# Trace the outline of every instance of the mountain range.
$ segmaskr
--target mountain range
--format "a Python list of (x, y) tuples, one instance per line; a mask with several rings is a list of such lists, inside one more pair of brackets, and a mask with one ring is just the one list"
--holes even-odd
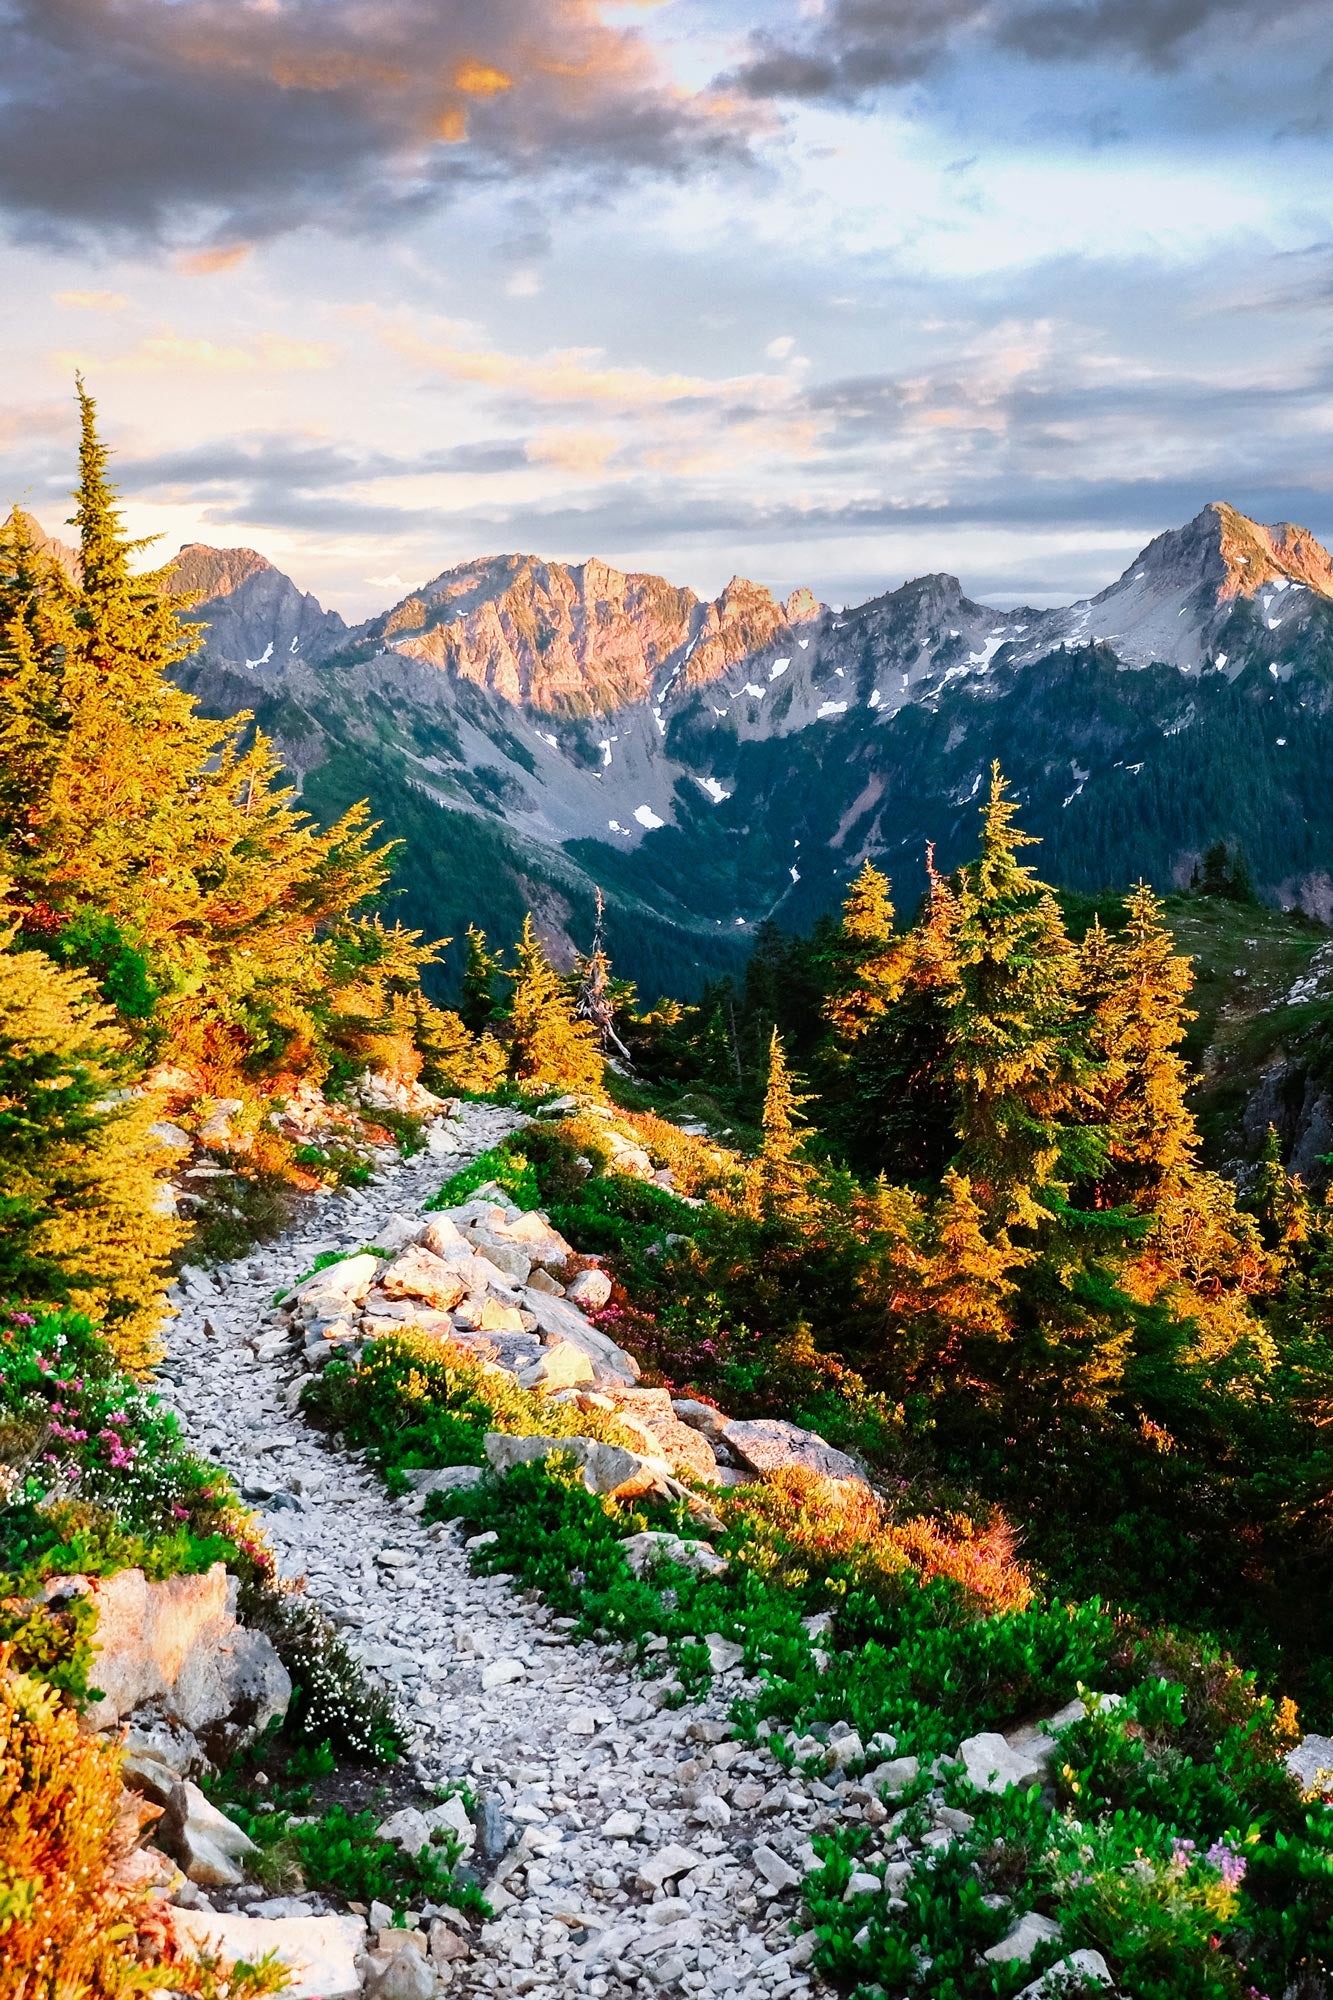
[(969, 599), (953, 575), (928, 574), (852, 608), (834, 610), (803, 589), (784, 600), (739, 577), (711, 601), (655, 576), (504, 554), (453, 567), (354, 629), (252, 550), (186, 546), (175, 565), (174, 586), (195, 596), (202, 646), (176, 672), (211, 714), (249, 709), (274, 738), (310, 809), (323, 820), (364, 795), (389, 833), (401, 837), (398, 912), (435, 937), (475, 920), (507, 940), (530, 905), (558, 951), (587, 943), (596, 884), (605, 889), (615, 960), (648, 991), (686, 992), (741, 961), (765, 919), (796, 929), (834, 905), (867, 855), (888, 869), (904, 908), (919, 896), (927, 841), (947, 869), (972, 851), (978, 803), (993, 756), (1011, 777), (1046, 877), (1088, 891), (1145, 879), (1180, 886), (1214, 840), (1241, 846), (1265, 898), (1333, 916), (1333, 559), (1307, 531), (1286, 523), (1267, 528), (1216, 502), (1182, 528), (1160, 534), (1112, 586), (1069, 607), (999, 611)]

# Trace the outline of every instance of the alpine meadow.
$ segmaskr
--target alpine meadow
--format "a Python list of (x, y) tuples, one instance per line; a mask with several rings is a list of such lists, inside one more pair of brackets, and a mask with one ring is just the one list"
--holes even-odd
[(1333, 2000), (1333, 619), (1327, 351), (1333, 43), (1317, 0), (1080, 3), (688, 0), (376, 0), (0, 0), (0, 234), (6, 246), (0, 524), (0, 2000)]

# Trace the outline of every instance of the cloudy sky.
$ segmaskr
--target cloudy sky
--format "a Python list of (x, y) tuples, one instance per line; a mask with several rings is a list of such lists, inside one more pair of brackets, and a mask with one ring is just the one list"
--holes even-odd
[(98, 401), (135, 532), (258, 547), (348, 616), (361, 616), (457, 560), (510, 548), (652, 569), (711, 592), (733, 572), (851, 602), (928, 569), (953, 569), (982, 597), (1053, 602), (1102, 586), (1149, 536), (1217, 498), (1333, 536), (1333, 30), (1324, 0), (16, 0), (0, 0), (1, 490), (59, 532), (73, 459), (72, 375), (82, 368)]

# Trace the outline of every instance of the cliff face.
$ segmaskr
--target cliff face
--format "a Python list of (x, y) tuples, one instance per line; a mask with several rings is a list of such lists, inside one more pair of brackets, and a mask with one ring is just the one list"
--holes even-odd
[(765, 647), (794, 620), (816, 618), (820, 610), (809, 592), (797, 592), (784, 608), (765, 588), (736, 578), (711, 603), (654, 575), (622, 572), (596, 559), (572, 566), (512, 554), (451, 569), (366, 629), (390, 649), (454, 672), (515, 705), (571, 716), (603, 714), (654, 698), (679, 667), (687, 685), (707, 684), (744, 656)]

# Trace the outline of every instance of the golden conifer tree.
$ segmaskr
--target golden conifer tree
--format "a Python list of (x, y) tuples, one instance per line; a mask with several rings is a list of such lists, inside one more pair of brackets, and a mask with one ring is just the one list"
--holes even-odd
[(795, 1213), (803, 1204), (812, 1170), (803, 1156), (805, 1119), (800, 1114), (810, 1095), (801, 1092), (787, 1064), (781, 1037), (775, 1027), (770, 1038), (766, 1092), (761, 1122), (763, 1142), (756, 1166), (760, 1212), (771, 1218)]
[(1080, 1061), (1076, 1023), (1074, 954), (1052, 893), (1018, 855), (1035, 841), (1014, 825), (1016, 810), (997, 763), (983, 817), (980, 855), (961, 872), (955, 938), (957, 985), (949, 1001), (948, 1038), (958, 1103), (959, 1171), (964, 1172), (989, 1218), (999, 1227), (1036, 1226), (1043, 1218), (1038, 1193), (1055, 1184)]
[(826, 1006), (826, 1015), (840, 1043), (853, 1043), (861, 1039), (901, 993), (904, 971), (902, 946), (894, 934), (894, 912), (887, 878), (867, 860), (852, 884), (843, 905), (841, 921), (830, 948), (830, 991)]
[(167, 572), (136, 574), (131, 561), (142, 545), (124, 537), (91, 399), (80, 385), (79, 581), (73, 586), (12, 520), (0, 547), (0, 862), (13, 880), (14, 904), (27, 937), (59, 944), (88, 913), (144, 956), (160, 995), (152, 1030), (209, 1087), (283, 1069), (321, 1073), (334, 960), (356, 909), (385, 881), (389, 849), (375, 849), (364, 804), (324, 832), (299, 813), (277, 782), (277, 762), (262, 736), (247, 740), (249, 717), (210, 722), (167, 675), (197, 645), (199, 634), (167, 587)]
[(576, 1018), (573, 1003), (561, 978), (545, 954), (529, 912), (516, 951), (514, 987), (508, 1026), (511, 1078), (535, 1088), (596, 1092), (602, 1082), (603, 1062), (592, 1025)]
[(55, 967), (40, 950), (14, 950), (15, 927), (0, 920), (0, 1294), (30, 1304), (70, 1305), (104, 1321), (108, 1340), (123, 1366), (140, 1370), (154, 1358), (153, 1333), (160, 1321), (170, 1255), (187, 1234), (163, 1202), (166, 1191), (156, 1175), (165, 1155), (148, 1130), (155, 1114), (151, 1098), (131, 1096), (124, 1088), (135, 1072), (125, 1061), (125, 1036), (85, 975)]
[(1179, 1187), (1195, 1171), (1199, 1138), (1187, 1103), (1188, 1071), (1179, 1051), (1191, 1013), (1186, 1004), (1192, 983), (1189, 961), (1177, 953), (1158, 898), (1141, 882), (1128, 900), (1124, 937), (1111, 941), (1098, 923), (1090, 929), (1079, 952), (1079, 979), (1089, 1018), (1089, 1044), (1095, 1067), (1089, 1088), (1094, 1114), (1105, 1127), (1108, 1161), (1101, 1192), (1106, 1201), (1148, 1208)]

